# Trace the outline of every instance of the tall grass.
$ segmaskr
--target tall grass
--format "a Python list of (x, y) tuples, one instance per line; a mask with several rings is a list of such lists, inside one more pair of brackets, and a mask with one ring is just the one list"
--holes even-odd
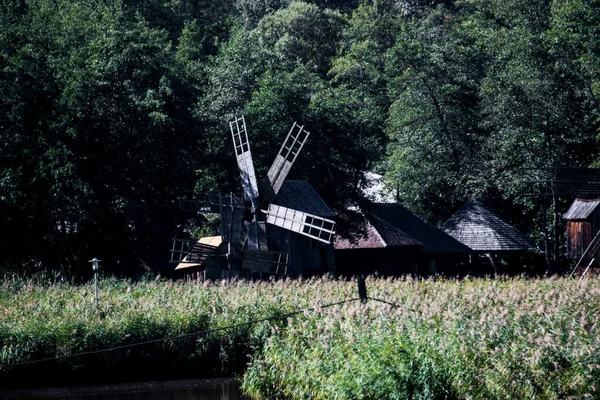
[(332, 399), (574, 399), (600, 398), (600, 280), (592, 279), (582, 282), (566, 279), (537, 280), (517, 279), (463, 281), (372, 280), (368, 281), (370, 296), (396, 301), (398, 308), (370, 300), (367, 305), (357, 304), (325, 310), (292, 320), (284, 331), (270, 337), (244, 376), (243, 390), (257, 398)]
[(257, 398), (324, 399), (561, 399), (600, 398), (600, 279), (579, 282), (567, 279), (510, 279), (454, 281), (368, 278), (367, 285), (370, 296), (396, 303), (398, 308), (370, 299), (366, 305), (355, 302), (329, 308), (319, 306), (356, 296), (356, 282), (336, 281), (328, 278), (299, 281), (218, 283), (153, 281), (133, 283), (111, 279), (100, 280), (100, 308), (95, 307), (93, 283), (82, 285), (7, 278), (0, 285), (0, 361), (3, 365), (118, 346), (125, 344), (242, 323), (303, 308), (317, 307), (294, 317), (224, 330), (198, 337), (93, 356), (0, 370), (0, 387), (15, 377), (52, 371), (69, 375), (111, 368), (123, 374), (147, 365), (167, 371), (173, 368), (198, 376), (243, 373), (243, 391)]

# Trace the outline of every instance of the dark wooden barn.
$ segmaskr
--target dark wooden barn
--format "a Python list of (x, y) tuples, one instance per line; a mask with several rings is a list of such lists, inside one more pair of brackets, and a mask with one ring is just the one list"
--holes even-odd
[(384, 276), (399, 276), (409, 274), (414, 274), (418, 272), (417, 266), (419, 254), (419, 250), (423, 247), (422, 243), (394, 227), (377, 217), (370, 215), (365, 220), (365, 234), (352, 239), (336, 236), (334, 243), (337, 271), (337, 275), (348, 277), (358, 275), (378, 274)]
[(476, 200), (470, 200), (462, 206), (443, 224), (442, 229), (447, 233), (471, 249), (473, 253), (470, 260), (471, 268), (470, 273), (494, 273), (515, 274), (532, 271), (536, 268), (539, 261), (535, 255), (530, 252), (531, 246), (529, 238), (480, 202)]
[(340, 274), (367, 274), (376, 271), (384, 275), (394, 275), (413, 274), (423, 276), (439, 273), (452, 274), (460, 273), (462, 266), (468, 262), (468, 256), (470, 249), (436, 227), (425, 221), (398, 203), (371, 203), (363, 209), (367, 224), (367, 234), (355, 242), (338, 238), (335, 245), (336, 253), (336, 265)]
[(462, 273), (464, 266), (468, 261), (468, 257), (471, 252), (470, 249), (440, 229), (429, 223), (398, 203), (372, 203), (369, 208), (368, 213), (377, 217), (423, 244), (419, 251), (417, 261), (417, 275), (426, 275), (439, 273), (451, 275)]
[(567, 212), (563, 216), (567, 224), (566, 228), (567, 232), (567, 257), (574, 260), (580, 260), (593, 239), (600, 230), (600, 199), (582, 199), (578, 198), (572, 204)]

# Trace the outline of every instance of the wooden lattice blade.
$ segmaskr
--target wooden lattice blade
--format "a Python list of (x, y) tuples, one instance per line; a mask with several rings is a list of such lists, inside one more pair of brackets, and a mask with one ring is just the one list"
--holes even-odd
[(265, 187), (262, 191), (263, 197), (266, 202), (270, 203), (281, 187), (297, 157), (309, 136), (309, 132), (304, 130), (303, 127), (294, 123), (287, 136), (267, 175), (267, 179), (265, 183), (271, 187)]
[(211, 258), (215, 258), (219, 256), (218, 249), (222, 242), (221, 236), (213, 236), (209, 237), (204, 237), (197, 241), (193, 241), (173, 238), (173, 246), (171, 252), (171, 263), (186, 264), (203, 264)]
[(248, 201), (252, 201), (258, 198), (258, 188), (252, 157), (250, 150), (248, 137), (244, 117), (242, 116), (229, 123), (232, 135), (236, 157), (241, 176), (244, 195), (244, 199)]
[(272, 204), (270, 204), (267, 211), (263, 211), (267, 216), (267, 223), (269, 223), (328, 244), (330, 243), (335, 233), (334, 229), (336, 225), (334, 221), (296, 210)]

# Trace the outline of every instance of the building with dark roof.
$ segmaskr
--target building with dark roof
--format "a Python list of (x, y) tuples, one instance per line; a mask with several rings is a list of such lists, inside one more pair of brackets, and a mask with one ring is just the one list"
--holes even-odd
[(386, 275), (396, 276), (405, 274), (428, 275), (434, 273), (456, 274), (460, 272), (460, 266), (466, 263), (470, 249), (436, 227), (430, 224), (398, 203), (371, 203), (363, 210), (366, 221), (366, 234), (354, 241), (337, 237), (334, 244), (338, 271), (343, 272), (348, 271), (348, 275), (353, 274), (366, 274), (376, 272)]
[(474, 251), (483, 252), (523, 251), (527, 251), (532, 247), (528, 237), (520, 232), (510, 224), (501, 218), (480, 202), (475, 200), (470, 200), (462, 206), (443, 224), (442, 229), (447, 233)]
[(337, 274), (344, 276), (376, 274), (388, 276), (398, 276), (417, 273), (417, 263), (419, 250), (423, 247), (422, 243), (375, 216), (369, 215), (365, 220), (364, 232), (356, 237), (351, 239), (338, 236), (334, 240)]
[(485, 272), (485, 266), (472, 260), (479, 272), (501, 273), (512, 272), (518, 273), (523, 271), (500, 271), (501, 259), (511, 257), (511, 269), (523, 263), (515, 261), (515, 257), (522, 257), (523, 253), (529, 252), (532, 247), (529, 238), (499, 216), (479, 201), (475, 200), (469, 200), (454, 213), (441, 227), (444, 231), (469, 248), (477, 255), (485, 255), (492, 269)]
[[(267, 231), (268, 246), (270, 250), (289, 253), (289, 264), (286, 275), (291, 277), (304, 276), (327, 273), (336, 274), (336, 269), (333, 246), (274, 225), (269, 225)], [(306, 180), (285, 180), (273, 202), (274, 204), (293, 209), (325, 218), (332, 219), (336, 216), (330, 208)]]
[(577, 198), (572, 204), (567, 212), (562, 216), (567, 222), (567, 257), (574, 260), (579, 260), (584, 254), (589, 245), (600, 230), (600, 199), (587, 199)]

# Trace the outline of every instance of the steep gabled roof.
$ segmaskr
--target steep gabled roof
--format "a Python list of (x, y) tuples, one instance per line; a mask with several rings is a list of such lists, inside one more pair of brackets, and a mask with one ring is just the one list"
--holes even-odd
[(334, 247), (336, 250), (353, 249), (371, 249), (391, 247), (423, 247), (422, 243), (406, 234), (377, 217), (371, 215), (366, 222), (366, 235), (358, 237), (356, 241), (352, 241), (348, 239), (342, 238), (337, 234), (334, 241)]
[(329, 207), (306, 180), (286, 180), (281, 187), (275, 199), (275, 201), (278, 205), (318, 216), (329, 218), (333, 218), (335, 215)]
[(585, 199), (577, 198), (572, 204), (567, 212), (563, 216), (564, 219), (571, 220), (576, 220), (587, 219), (593, 212), (600, 203), (600, 199)]
[(443, 225), (443, 230), (459, 241), (475, 251), (504, 251), (529, 250), (531, 247), (528, 237), (520, 232), (507, 222), (502, 219), (480, 202), (475, 200), (470, 200), (458, 209)]
[(377, 217), (407, 235), (417, 240), (423, 244), (422, 252), (426, 253), (467, 253), (472, 250), (441, 230), (425, 221), (398, 203), (391, 204), (379, 203), (373, 203), (369, 209), (369, 213)]

